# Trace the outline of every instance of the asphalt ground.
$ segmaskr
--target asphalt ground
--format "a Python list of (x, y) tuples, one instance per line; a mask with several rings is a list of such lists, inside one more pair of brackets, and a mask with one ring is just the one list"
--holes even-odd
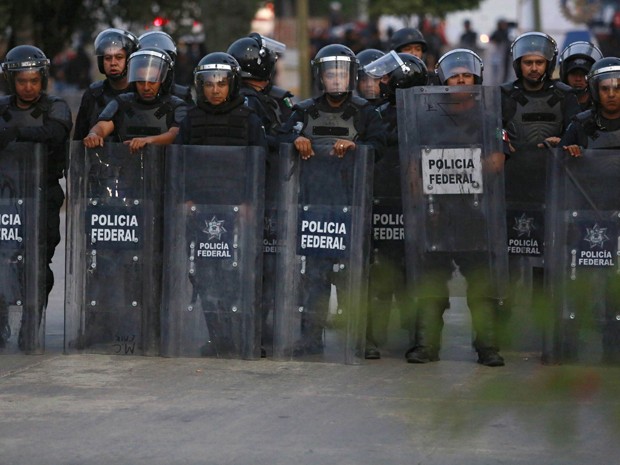
[(541, 365), (537, 352), (504, 352), (506, 367), (490, 368), (476, 364), (471, 339), (469, 315), (463, 297), (454, 297), (446, 314), (441, 361), (424, 365), (406, 364), (397, 333), (394, 345), (383, 350), (383, 358), (356, 366), (311, 362), (283, 362), (266, 359), (256, 361), (97, 355), (63, 355), (63, 280), (64, 260), (60, 246), (54, 260), (57, 283), (50, 299), (47, 315), (45, 355), (0, 355), (0, 465), (62, 464), (81, 465), (133, 464), (294, 465), (387, 465), (616, 464), (620, 455), (620, 368), (600, 365)]

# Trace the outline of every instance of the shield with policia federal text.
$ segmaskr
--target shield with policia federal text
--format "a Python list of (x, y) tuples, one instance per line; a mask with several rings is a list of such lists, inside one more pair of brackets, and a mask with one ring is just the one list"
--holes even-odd
[(363, 358), (367, 292), (373, 149), (360, 144), (341, 159), (330, 153), (331, 145), (313, 144), (315, 155), (307, 160), (302, 160), (293, 145), (281, 145), (280, 172), (280, 192), (278, 214), (278, 249), (276, 279), (276, 304), (274, 322), (274, 357), (278, 359), (301, 359), (356, 364)]
[(0, 151), (0, 350), (0, 354), (17, 353), (43, 353), (45, 346), (46, 266), (46, 204), (46, 158), (45, 147), (39, 144), (13, 142)]
[(159, 316), (161, 300), (163, 194), (163, 147), (150, 145), (137, 153), (130, 153), (127, 145), (107, 142), (103, 148), (87, 149), (80, 143), (74, 143), (71, 154), (68, 188), (67, 257), (65, 322), (65, 352), (77, 351), (123, 355), (159, 355)]
[(162, 311), (162, 355), (174, 357), (181, 356), (254, 359), (260, 357), (260, 317), (263, 243), (265, 152), (259, 147), (188, 146), (175, 145), (167, 147), (164, 251), (164, 293)]
[[(455, 260), (463, 269), (466, 263), (483, 276), (488, 297), (501, 301), (506, 297), (507, 277), (507, 257), (505, 247), (505, 236), (503, 166), (499, 94), (497, 89), (479, 86), (435, 86), (397, 90), (399, 141), (401, 159), (403, 204), (405, 220), (405, 237), (408, 281), (416, 293), (429, 292), (435, 284), (443, 289), (445, 280), (451, 277), (451, 259)], [(442, 282), (431, 284), (428, 277), (440, 276)], [(423, 289), (430, 284), (431, 288)]]
[(549, 156), (549, 190), (547, 198), (547, 230), (546, 239), (547, 249), (545, 265), (547, 291), (552, 297), (552, 312), (549, 316), (549, 330), (546, 349), (549, 360), (564, 362), (577, 362), (596, 363), (605, 362), (620, 363), (620, 213), (620, 153), (616, 150), (585, 150), (582, 157), (572, 158), (560, 150), (556, 150), (554, 156)]

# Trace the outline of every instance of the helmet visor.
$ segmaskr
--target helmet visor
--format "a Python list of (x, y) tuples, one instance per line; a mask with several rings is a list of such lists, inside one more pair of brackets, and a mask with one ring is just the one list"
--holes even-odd
[(620, 66), (610, 66), (595, 71), (588, 76), (588, 84), (591, 94), (595, 101), (600, 101), (600, 93), (602, 94), (611, 92), (620, 93)]
[(355, 82), (357, 78), (355, 64), (349, 57), (339, 56), (333, 56), (321, 59), (314, 65), (318, 67), (319, 77), (324, 87), (326, 93), (331, 94), (335, 94), (349, 92), (355, 90)]
[(571, 57), (576, 56), (582, 58), (590, 57), (592, 59), (592, 63), (599, 60), (603, 58), (602, 52), (598, 48), (592, 44), (588, 42), (582, 41), (572, 43), (561, 52), (560, 59), (562, 61), (567, 60)]
[(544, 57), (548, 61), (554, 60), (556, 53), (556, 44), (550, 37), (545, 34), (539, 33), (529, 33), (521, 36), (515, 40), (512, 49), (513, 61), (527, 55), (536, 55)]
[(441, 83), (445, 83), (448, 79), (457, 75), (467, 73), (472, 74), (480, 78), (482, 75), (482, 62), (479, 57), (472, 52), (467, 50), (461, 50), (448, 53), (441, 58), (437, 65), (437, 74)]
[(169, 66), (169, 62), (163, 54), (153, 51), (140, 51), (131, 55), (128, 62), (128, 82), (158, 82), (162, 83), (165, 79)]
[(282, 43), (267, 37), (261, 36), (262, 47), (267, 48), (270, 52), (281, 55), (286, 51), (286, 45)]
[(375, 78), (380, 78), (390, 73), (400, 67), (406, 66), (402, 59), (398, 55), (395, 51), (390, 51), (390, 52), (365, 66), (362, 70), (367, 74)]

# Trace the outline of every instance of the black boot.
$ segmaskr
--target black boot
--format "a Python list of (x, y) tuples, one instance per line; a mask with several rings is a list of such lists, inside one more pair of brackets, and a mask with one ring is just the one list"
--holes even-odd
[(441, 333), (443, 326), (443, 317), (444, 305), (442, 305), (443, 299), (420, 299), (418, 302), (418, 309), (412, 346), (405, 354), (408, 363), (427, 363), (439, 360), (439, 353), (441, 337)]
[(474, 302), (468, 299), (468, 304), (471, 310), (473, 327), (476, 334), (474, 346), (478, 354), (478, 363), (490, 367), (505, 366), (504, 360), (499, 353), (497, 342), (497, 307), (500, 303), (495, 299), (485, 298)]

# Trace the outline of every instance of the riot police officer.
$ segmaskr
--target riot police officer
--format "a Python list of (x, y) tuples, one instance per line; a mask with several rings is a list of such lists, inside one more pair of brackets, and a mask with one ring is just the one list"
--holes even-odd
[[(278, 129), (291, 116), (293, 95), (287, 90), (273, 84), (278, 57), (287, 49), (285, 45), (272, 39), (264, 37), (257, 33), (252, 33), (235, 41), (229, 47), (227, 52), (236, 59), (240, 67), (240, 94), (245, 99), (246, 105), (253, 109), (260, 118), (265, 129), (269, 148), (266, 169), (266, 207), (264, 227), (264, 255), (262, 327), (262, 336), (265, 342), (264, 346), (270, 345), (271, 337), (270, 317), (275, 305), (275, 251), (276, 239), (275, 228), (276, 220), (275, 215), (278, 172), (278, 153), (279, 145), (277, 141)], [(267, 355), (263, 346), (263, 355)]]
[(571, 155), (576, 157), (581, 156), (582, 150), (586, 148), (607, 149), (616, 149), (620, 147), (620, 58), (608, 57), (598, 61), (592, 66), (588, 75), (588, 85), (593, 104), (592, 109), (578, 114), (571, 123), (561, 141), (561, 146)]
[(260, 117), (267, 133), (267, 137), (271, 150), (277, 150), (277, 143), (275, 139), (278, 127), (290, 117), (293, 104), (292, 99), (293, 95), (284, 89), (277, 87), (273, 83), (278, 58), (286, 49), (285, 45), (272, 39), (264, 37), (257, 33), (252, 33), (248, 36), (237, 40), (229, 46), (227, 53), (236, 59), (240, 67), (240, 95), (244, 97), (248, 106), (254, 110)]
[(97, 121), (99, 114), (108, 103), (120, 94), (132, 91), (128, 81), (127, 72), (127, 61), (130, 55), (138, 49), (139, 45), (137, 37), (130, 32), (115, 28), (110, 28), (99, 33), (94, 42), (99, 72), (105, 75), (105, 79), (92, 83), (82, 96), (80, 107), (78, 111), (73, 139), (81, 140), (87, 135), (89, 130)]
[[(267, 143), (263, 126), (259, 117), (251, 108), (244, 104), (244, 99), (240, 94), (240, 65), (229, 53), (215, 52), (207, 55), (200, 60), (194, 71), (197, 106), (191, 108), (181, 126), (177, 142), (186, 145), (237, 146), (258, 146), (267, 150)], [(195, 273), (190, 279), (194, 287), (195, 298), (200, 297), (203, 312), (210, 339), (201, 347), (201, 355), (206, 356), (212, 355), (223, 356), (234, 352), (234, 342), (233, 329), (223, 303), (230, 300), (237, 288), (235, 284), (236, 270), (226, 266), (218, 260), (197, 263)], [(219, 173), (214, 173), (213, 179), (201, 180), (203, 191), (211, 188), (211, 182), (219, 184), (218, 179)], [(214, 202), (215, 198), (191, 198), (192, 203), (207, 204)], [(200, 188), (188, 188), (189, 192), (197, 193), (202, 192)], [(203, 229), (193, 227), (189, 229), (193, 231)]]
[[(511, 300), (511, 322), (522, 328), (525, 334), (518, 335), (515, 330), (510, 332), (520, 344), (532, 338), (540, 329), (530, 327), (539, 319), (532, 313), (548, 311), (546, 308), (535, 306), (538, 299), (530, 300), (543, 294), (544, 268), (544, 215), (543, 206), (545, 201), (547, 146), (556, 146), (571, 120), (580, 110), (576, 96), (568, 85), (552, 79), (558, 52), (555, 40), (548, 35), (540, 32), (529, 32), (516, 37), (511, 46), (513, 67), (518, 79), (501, 85), (502, 123), (510, 141), (510, 155), (505, 166), (505, 189), (508, 229), (507, 245), (510, 256), (511, 282), (515, 288)], [(523, 346), (527, 350), (536, 350), (532, 347)]]
[[(453, 232), (466, 236), (469, 243), (461, 246), (439, 251), (424, 249), (421, 260), (423, 271), (418, 282), (419, 287), (413, 290), (417, 314), (412, 345), (405, 355), (408, 363), (425, 363), (438, 360), (443, 324), (443, 313), (448, 306), (448, 294), (447, 282), (453, 274), (453, 261), (457, 264), (461, 272), (467, 279), (467, 302), (472, 315), (472, 322), (475, 332), (474, 347), (478, 354), (478, 363), (491, 367), (504, 366), (504, 360), (499, 352), (496, 330), (496, 320), (499, 301), (495, 298), (491, 283), (493, 274), (486, 251), (483, 247), (474, 247), (471, 243), (485, 239), (473, 236), (484, 232), (474, 229)], [(462, 92), (449, 93), (445, 102), (454, 125), (450, 130), (443, 128), (449, 136), (445, 142), (465, 145), (481, 143), (480, 135), (477, 131), (481, 124), (480, 105), (464, 87)], [(479, 56), (470, 50), (456, 49), (442, 56), (436, 66), (436, 73), (442, 86), (471, 86), (483, 84), (483, 64)], [(437, 192), (425, 200), (430, 203), (422, 208), (432, 217), (434, 212), (445, 217), (444, 221), (463, 224), (464, 216), (476, 215), (476, 207), (470, 209), (472, 195), (443, 195)], [(486, 155), (480, 169), (493, 173), (501, 172), (504, 155), (498, 152)], [(419, 141), (422, 146), (435, 140), (432, 135), (424, 136), (425, 140)], [(492, 195), (490, 186), (486, 185), (483, 195)], [(444, 222), (443, 232), (449, 229)], [(492, 121), (484, 126), (493, 127)], [(469, 222), (477, 222), (469, 216)], [(425, 228), (433, 227), (426, 223)], [(496, 215), (502, 222), (503, 217)], [(438, 224), (443, 221), (437, 218)]]
[(403, 315), (404, 325), (408, 330), (412, 323), (404, 316), (405, 266), (404, 232), (401, 193), (396, 100), (396, 90), (419, 86), (428, 85), (428, 74), (426, 66), (420, 58), (411, 54), (391, 52), (386, 55), (382, 53), (364, 67), (364, 73), (371, 79), (377, 79), (382, 97), (387, 100), (378, 109), (387, 129), (387, 145), (384, 156), (375, 164), (373, 183), (373, 233), (371, 238), (372, 250), (369, 286), (370, 296), (366, 336), (365, 359), (380, 359), (379, 347), (387, 341), (387, 329), (393, 296)]
[(147, 144), (167, 145), (173, 142), (179, 131), (179, 126), (187, 114), (187, 104), (176, 96), (164, 94), (162, 89), (172, 71), (172, 61), (166, 53), (158, 49), (140, 49), (130, 56), (128, 62), (128, 81), (136, 85), (136, 92), (123, 94), (109, 103), (101, 113), (97, 122), (83, 140), (84, 144), (88, 149), (104, 145), (104, 139), (114, 133), (117, 141), (127, 144), (132, 152), (139, 150)]
[(548, 35), (540, 32), (529, 32), (521, 35), (515, 39), (511, 46), (513, 65), (517, 78), (514, 82), (505, 83), (501, 86), (502, 96), (502, 118), (513, 148), (517, 150), (522, 147), (540, 146), (545, 141), (556, 146), (570, 121), (580, 110), (577, 100), (570, 87), (563, 83), (552, 79), (558, 52), (555, 40)]
[(591, 107), (591, 99), (588, 92), (588, 87), (586, 78), (593, 64), (597, 61), (603, 58), (602, 52), (594, 45), (588, 42), (582, 41), (578, 41), (572, 43), (563, 50), (559, 57), (560, 75), (560, 80), (574, 89), (577, 96), (581, 109), (585, 111)]
[(39, 48), (29, 45), (20, 45), (10, 50), (1, 66), (8, 85), (9, 94), (0, 98), (0, 151), (11, 141), (28, 142), (36, 142), (45, 144), (47, 151), (47, 173), (45, 173), (47, 187), (46, 200), (47, 227), (46, 288), (48, 297), (54, 283), (54, 278), (50, 265), (56, 247), (60, 241), (60, 209), (64, 200), (64, 194), (58, 180), (63, 177), (66, 161), (69, 135), (72, 127), (72, 119), (70, 110), (66, 102), (45, 92), (49, 75), (49, 60)]
[(357, 93), (360, 97), (364, 98), (377, 107), (381, 106), (385, 102), (385, 98), (381, 94), (380, 82), (384, 76), (377, 77), (369, 75), (364, 71), (364, 67), (385, 55), (385, 53), (377, 49), (365, 49), (357, 54), (357, 58), (359, 62), (357, 89)]
[[(318, 51), (312, 62), (313, 75), (322, 93), (320, 96), (303, 101), (294, 107), (294, 112), (282, 129), (281, 141), (293, 143), (303, 161), (314, 156), (313, 146), (317, 144), (330, 146), (333, 155), (341, 158), (356, 148), (356, 144), (365, 144), (374, 147), (376, 155), (380, 156), (385, 144), (385, 134), (379, 114), (366, 100), (353, 95), (357, 78), (358, 62), (354, 53), (347, 46), (332, 44), (324, 47)], [(306, 298), (303, 306), (310, 311), (302, 313), (302, 338), (295, 352), (298, 355), (323, 353), (322, 333), (326, 323), (331, 280), (332, 260), (324, 257), (307, 257), (306, 282)], [(320, 185), (305, 186), (310, 192), (323, 189)]]
[(193, 104), (193, 100), (190, 87), (175, 83), (174, 73), (174, 69), (177, 59), (177, 49), (176, 44), (170, 35), (162, 31), (150, 31), (143, 34), (138, 37), (140, 48), (153, 48), (162, 50), (168, 54), (172, 61), (171, 71), (167, 77), (167, 81), (163, 85), (163, 92), (176, 96), (183, 100), (189, 104)]
[(244, 104), (244, 100), (240, 94), (240, 68), (238, 63), (231, 55), (221, 52), (214, 52), (203, 57), (198, 64), (194, 72), (197, 97), (197, 105), (189, 110), (187, 117), (182, 123), (177, 142), (186, 145), (217, 145), (266, 146), (265, 132), (260, 120), (254, 111)]

